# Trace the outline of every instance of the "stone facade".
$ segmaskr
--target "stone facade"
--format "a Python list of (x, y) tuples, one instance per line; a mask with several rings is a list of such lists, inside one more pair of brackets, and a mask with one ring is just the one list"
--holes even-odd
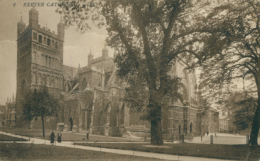
[[(116, 75), (116, 66), (114, 63), (114, 59), (108, 56), (108, 50), (106, 46), (102, 50), (102, 56), (94, 59), (91, 50), (88, 56), (88, 66), (75, 68), (63, 65), (64, 24), (58, 23), (58, 35), (46, 28), (41, 28), (38, 24), (38, 11), (32, 8), (29, 14), (29, 24), (27, 28), (21, 19), (17, 26), (18, 39), (17, 62), (17, 101), (23, 98), (25, 90), (38, 88), (41, 86), (47, 86), (51, 95), (59, 99), (61, 108), (59, 113), (58, 120), (51, 120), (54, 118), (47, 118), (48, 122), (56, 125), (45, 126), (51, 128), (56, 127), (65, 131), (82, 132), (88, 131), (93, 134), (112, 136), (150, 137), (150, 122), (141, 119), (146, 110), (136, 110), (131, 103), (124, 101), (124, 96), (126, 83)], [(177, 59), (171, 62), (171, 69), (168, 74), (173, 77), (178, 76), (181, 80), (181, 84), (179, 89), (183, 96), (183, 100), (165, 102), (162, 111), (162, 130), (164, 139), (179, 139), (181, 135), (185, 135), (186, 138), (190, 139), (195, 135), (199, 135), (203, 132), (203, 129), (212, 130), (212, 127), (207, 124), (215, 124), (215, 114), (208, 113), (207, 115), (202, 115), (202, 112), (196, 108), (196, 81), (195, 72), (186, 70), (185, 66), (181, 61)], [(34, 119), (31, 124), (32, 128), (37, 126), (39, 119)], [(18, 104), (16, 109), (19, 117), (21, 114), (21, 108)], [(204, 125), (203, 120), (211, 119)]]

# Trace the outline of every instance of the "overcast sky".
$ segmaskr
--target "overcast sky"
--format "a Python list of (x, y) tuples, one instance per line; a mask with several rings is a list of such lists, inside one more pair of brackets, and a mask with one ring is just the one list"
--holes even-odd
[[(12, 97), (12, 95), (16, 93), (16, 85), (17, 51), (17, 24), (20, 20), (22, 15), (23, 23), (24, 21), (27, 27), (29, 20), (29, 10), (33, 7), (25, 7), (23, 3), (34, 2), (43, 2), (45, 7), (36, 7), (36, 9), (39, 13), (39, 25), (46, 27), (46, 23), (48, 28), (57, 33), (57, 25), (60, 20), (60, 15), (57, 13), (55, 11), (57, 7), (47, 7), (47, 3), (58, 2), (55, 0), (43, 0), (39, 1), (35, 0), (0, 0), (0, 105), (5, 104), (7, 97)], [(75, 27), (71, 27), (65, 30), (64, 55), (63, 59), (65, 65), (73, 66), (74, 67), (78, 67), (78, 63), (82, 67), (87, 65), (87, 56), (89, 52), (91, 47), (94, 58), (101, 56), (101, 51), (105, 44), (105, 40), (107, 36), (107, 33), (105, 29), (92, 28), (92, 29), (83, 34), (77, 31)], [(113, 57), (113, 50), (109, 48), (109, 55)]]

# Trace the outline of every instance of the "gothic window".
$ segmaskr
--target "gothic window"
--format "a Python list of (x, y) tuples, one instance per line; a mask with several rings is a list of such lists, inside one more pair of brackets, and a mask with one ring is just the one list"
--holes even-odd
[(192, 133), (192, 121), (190, 124), (190, 133)]
[(51, 45), (51, 41), (48, 37), (47, 41), (47, 45), (50, 46)]
[(33, 39), (36, 40), (37, 40), (37, 35), (34, 31), (33, 35)]
[(48, 64), (48, 56), (45, 56), (45, 66), (49, 65)]
[(55, 48), (58, 49), (58, 44), (59, 43), (55, 42)]
[(49, 86), (50, 86), (50, 76), (48, 74), (46, 81), (46, 85)]
[(44, 55), (42, 54), (41, 58), (42, 62), (41, 60), (43, 66), (44, 64)]
[(41, 74), (39, 72), (38, 76), (37, 81), (38, 79), (38, 84), (41, 85)]
[(50, 46), (54, 47), (54, 41), (52, 39), (52, 45)]
[(50, 66), (54, 67), (54, 59), (53, 57), (51, 63), (52, 65)]
[(183, 110), (183, 117), (184, 125), (183, 130), (184, 134), (187, 134), (187, 113), (188, 115), (187, 110), (185, 107)]
[(51, 67), (51, 57), (49, 57), (49, 67)]
[(45, 36), (44, 39), (44, 44), (47, 44), (47, 40)]
[(42, 43), (42, 35), (39, 35), (39, 40), (38, 38), (39, 43)]
[(63, 79), (61, 77), (60, 82), (61, 87), (59, 88), (63, 88)]
[(85, 78), (84, 78), (82, 82), (82, 88), (83, 90), (87, 87), (88, 83)]
[(57, 87), (57, 78), (55, 78), (54, 81), (54, 87)]
[(123, 125), (124, 123), (124, 108), (125, 104), (123, 104), (123, 105), (120, 112), (120, 124)]
[(41, 82), (44, 87), (46, 84), (46, 79), (44, 74), (42, 77), (42, 81)]

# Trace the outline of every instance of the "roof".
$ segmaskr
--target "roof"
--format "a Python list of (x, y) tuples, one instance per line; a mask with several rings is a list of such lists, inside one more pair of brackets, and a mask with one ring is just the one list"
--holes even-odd
[(73, 78), (75, 74), (76, 74), (78, 69), (74, 67), (66, 66), (68, 65), (63, 65), (63, 76), (67, 78), (69, 77)]

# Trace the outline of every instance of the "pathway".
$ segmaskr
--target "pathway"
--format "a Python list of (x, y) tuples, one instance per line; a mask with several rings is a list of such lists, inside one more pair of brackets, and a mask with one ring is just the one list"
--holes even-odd
[(206, 158), (201, 157), (183, 156), (173, 155), (167, 154), (163, 154), (147, 152), (136, 151), (128, 150), (115, 149), (105, 148), (93, 147), (87, 146), (73, 145), (73, 142), (68, 142), (70, 141), (59, 143), (55, 142), (54, 144), (51, 144), (49, 140), (47, 140), (36, 138), (32, 138), (13, 134), (0, 131), (0, 134), (2, 134), (14, 137), (27, 139), (30, 141), (15, 141), (15, 143), (24, 143), (43, 144), (48, 145), (65, 147), (81, 149), (95, 151), (112, 153), (126, 155), (130, 155), (143, 157), (160, 159), (169, 160), (189, 161), (229, 161), (227, 160), (220, 159)]

